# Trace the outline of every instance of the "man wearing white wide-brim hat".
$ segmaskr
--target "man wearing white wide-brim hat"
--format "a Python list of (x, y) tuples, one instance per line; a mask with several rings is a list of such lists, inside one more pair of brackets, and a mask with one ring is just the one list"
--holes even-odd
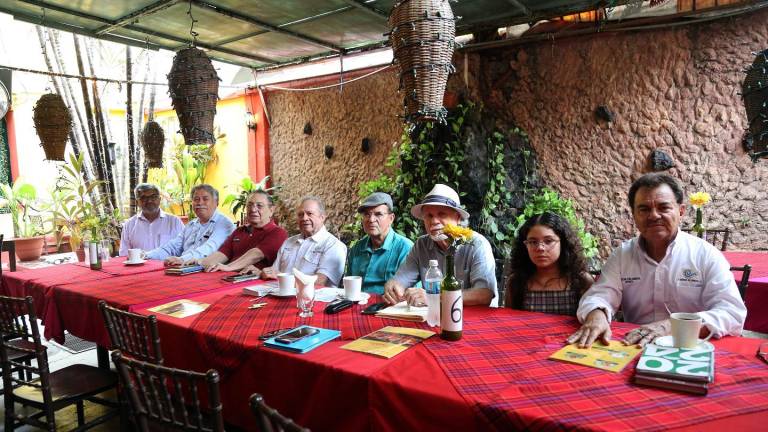
[[(410, 209), (413, 216), (422, 220), (427, 234), (419, 238), (394, 277), (385, 284), (384, 300), (392, 305), (404, 300), (413, 305), (426, 303), (426, 294), (424, 289), (414, 286), (420, 281), (424, 283), (430, 260), (437, 260), (441, 270), (445, 275), (445, 258), (449, 244), (447, 237), (443, 233), (443, 228), (449, 224), (457, 225), (469, 218), (469, 214), (462, 208), (458, 194), (451, 187), (441, 184), (436, 184), (420, 203)], [(484, 305), (497, 306), (498, 300), (495, 270), (495, 262), (490, 243), (480, 233), (474, 233), (471, 240), (456, 251), (454, 261), (455, 278), (462, 284), (464, 305)]]

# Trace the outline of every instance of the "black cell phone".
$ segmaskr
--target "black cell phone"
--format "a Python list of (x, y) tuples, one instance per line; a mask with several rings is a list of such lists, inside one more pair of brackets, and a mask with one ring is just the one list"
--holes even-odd
[(358, 302), (350, 300), (342, 299), (328, 304), (325, 309), (324, 312), (328, 314), (334, 314), (342, 311), (352, 306)]
[(278, 336), (284, 333), (286, 333), (292, 330), (294, 328), (283, 328), (275, 330), (264, 333), (259, 336), (259, 340), (266, 340), (276, 336)]
[(371, 305), (366, 308), (361, 312), (362, 314), (371, 315), (375, 314), (379, 311), (389, 306), (386, 302), (379, 302), (381, 303), (376, 303)]
[(308, 327), (303, 327), (284, 334), (274, 340), (284, 344), (291, 344), (296, 342), (302, 339), (319, 333), (319, 329)]

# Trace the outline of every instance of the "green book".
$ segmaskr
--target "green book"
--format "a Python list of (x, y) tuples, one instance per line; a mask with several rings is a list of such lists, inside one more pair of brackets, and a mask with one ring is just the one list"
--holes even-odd
[(636, 369), (636, 376), (646, 376), (668, 378), (683, 381), (701, 383), (710, 383), (714, 381), (715, 358), (714, 351), (710, 345), (691, 349), (683, 348), (665, 347), (649, 344), (645, 348), (638, 362)]

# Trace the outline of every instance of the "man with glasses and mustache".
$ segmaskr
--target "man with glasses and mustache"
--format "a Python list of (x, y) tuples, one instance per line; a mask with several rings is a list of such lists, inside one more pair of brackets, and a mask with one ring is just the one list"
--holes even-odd
[(238, 228), (231, 234), (217, 251), (197, 262), (204, 267), (206, 272), (223, 271), (237, 271), (252, 265), (259, 270), (272, 264), (282, 243), (287, 239), (287, 232), (275, 224), (272, 218), (274, 207), (273, 198), (265, 191), (255, 191), (248, 196), (245, 207), (247, 224)]
[(135, 187), (134, 194), (140, 208), (139, 212), (124, 223), (121, 236), (119, 256), (128, 256), (128, 249), (141, 249), (145, 251), (150, 251), (166, 243), (180, 233), (185, 226), (177, 216), (166, 213), (160, 209), (161, 198), (159, 190), (154, 184), (142, 183)]
[(188, 262), (206, 257), (218, 249), (235, 228), (233, 223), (225, 216), (218, 212), (218, 191), (208, 184), (201, 184), (192, 188), (191, 195), (193, 206), (193, 210), (197, 218), (190, 221), (176, 237), (162, 246), (150, 251), (146, 255), (147, 259), (164, 260), (165, 266), (180, 266)]
[(679, 224), (684, 214), (683, 191), (676, 179), (666, 174), (650, 173), (640, 177), (630, 187), (628, 200), (639, 236), (624, 242), (608, 259), (597, 282), (582, 297), (576, 316), (583, 326), (567, 339), (567, 343), (576, 343), (581, 347), (589, 347), (597, 338), (606, 344), (611, 338), (610, 320), (621, 306), (626, 321), (642, 325), (626, 334), (624, 343), (642, 346), (672, 332), (668, 312), (696, 312), (702, 319), (701, 338), (711, 333), (715, 338), (740, 334), (746, 317), (746, 308), (741, 298), (728, 262), (714, 246), (679, 229)]
[(347, 260), (347, 276), (362, 276), (362, 291), (372, 293), (383, 294), (385, 282), (393, 277), (413, 246), (413, 242), (396, 232), (391, 226), (395, 218), (392, 199), (390, 195), (381, 192), (377, 192), (366, 197), (357, 209), (362, 218), (362, 225), (366, 235), (356, 242), (349, 252)]
[[(451, 187), (438, 183), (424, 198), (421, 203), (412, 207), (411, 214), (416, 218), (422, 219), (427, 235), (419, 237), (395, 276), (385, 284), (383, 300), (390, 304), (395, 304), (405, 300), (410, 305), (426, 304), (426, 291), (415, 285), (420, 281), (424, 283), (430, 260), (437, 260), (443, 274), (445, 274), (444, 261), (449, 244), (442, 230), (448, 224), (457, 225), (469, 219), (469, 213), (461, 207), (458, 194)], [(490, 242), (475, 231), (470, 242), (456, 250), (454, 264), (455, 276), (463, 285), (463, 305), (489, 305), (496, 308), (498, 301), (495, 262)]]

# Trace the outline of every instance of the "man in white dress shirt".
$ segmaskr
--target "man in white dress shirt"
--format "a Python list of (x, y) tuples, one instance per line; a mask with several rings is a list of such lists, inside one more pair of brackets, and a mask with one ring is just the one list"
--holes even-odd
[(666, 174), (649, 173), (634, 182), (629, 191), (629, 204), (640, 235), (624, 243), (615, 250), (604, 266), (600, 278), (583, 296), (576, 315), (583, 326), (568, 338), (568, 342), (587, 348), (598, 338), (605, 343), (611, 338), (610, 319), (621, 305), (626, 321), (642, 325), (625, 336), (624, 343), (643, 346), (658, 337), (670, 334), (671, 328), (667, 309), (676, 312), (697, 312), (703, 320), (701, 338), (711, 333), (716, 339), (726, 335), (740, 335), (746, 315), (746, 307), (742, 301), (727, 261), (715, 247), (703, 240), (679, 230), (679, 224), (685, 210), (682, 188), (674, 178)]
[(306, 274), (317, 274), (316, 286), (338, 286), (344, 271), (347, 251), (346, 245), (327, 231), (324, 225), (326, 217), (325, 207), (320, 199), (312, 196), (303, 198), (297, 209), (297, 222), (301, 233), (287, 239), (280, 248), (273, 265), (262, 270), (262, 277), (268, 279), (275, 279), (278, 273), (291, 272), (295, 268)]
[(179, 266), (188, 261), (204, 258), (218, 249), (235, 228), (233, 223), (225, 216), (218, 212), (218, 191), (208, 184), (202, 184), (193, 187), (191, 194), (193, 205), (193, 210), (197, 218), (189, 222), (175, 238), (162, 246), (150, 251), (146, 255), (148, 259), (164, 260), (165, 266)]
[(128, 256), (128, 249), (141, 249), (145, 251), (149, 251), (165, 244), (181, 232), (184, 226), (180, 219), (174, 215), (163, 212), (160, 208), (161, 199), (159, 189), (153, 184), (143, 183), (136, 186), (134, 191), (135, 197), (141, 210), (125, 222), (122, 230), (119, 256)]

